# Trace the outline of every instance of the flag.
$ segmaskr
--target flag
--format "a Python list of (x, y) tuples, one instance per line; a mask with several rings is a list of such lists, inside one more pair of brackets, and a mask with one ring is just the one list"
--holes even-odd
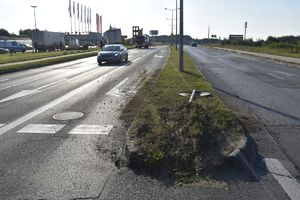
[(99, 31), (99, 16), (97, 12), (96, 14), (96, 29), (98, 33)]
[(73, 13), (75, 16), (75, 1), (73, 1)]
[(82, 20), (80, 20), (82, 23), (83, 19), (83, 5), (81, 3), (81, 15), (80, 19)]
[(102, 33), (102, 16), (103, 15), (99, 16), (99, 25), (100, 33)]
[(79, 19), (79, 13), (80, 15), (79, 10), (79, 3), (77, 3), (77, 19)]
[(69, 9), (68, 7), (69, 16), (72, 17), (72, 12), (71, 9), (72, 11), (71, 7), (72, 5), (71, 0), (69, 0)]

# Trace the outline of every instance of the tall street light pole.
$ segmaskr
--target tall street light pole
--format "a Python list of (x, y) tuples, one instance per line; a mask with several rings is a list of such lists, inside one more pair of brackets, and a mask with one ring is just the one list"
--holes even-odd
[(34, 14), (35, 28), (36, 29), (37, 29), (36, 22), (36, 17), (35, 8), (38, 7), (34, 5), (30, 6), (33, 8)]
[(177, 50), (178, 43), (177, 38), (178, 32), (177, 34), (178, 26), (178, 0), (176, 0), (176, 33), (175, 37), (176, 49)]
[(173, 23), (174, 19), (173, 11), (177, 10), (176, 9), (172, 9), (166, 8), (164, 9), (172, 12), (172, 17), (171, 21), (172, 19), (171, 28), (171, 36), (173, 39), (174, 35), (173, 31), (174, 29), (174, 21)]
[(183, 13), (184, 15), (183, 10), (183, 0), (180, 0), (180, 46), (179, 50), (180, 48), (179, 55), (179, 71), (184, 71), (184, 57), (183, 52), (184, 54), (183, 49), (183, 30), (184, 32), (183, 25), (183, 18), (184, 20)]

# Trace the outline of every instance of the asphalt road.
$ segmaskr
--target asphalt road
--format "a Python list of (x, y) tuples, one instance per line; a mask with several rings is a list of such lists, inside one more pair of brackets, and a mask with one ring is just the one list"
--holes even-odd
[(106, 64), (98, 66), (96, 57), (87, 58), (56, 65), (13, 73), (0, 76), (0, 199), (52, 199), (56, 200), (81, 198), (98, 196), (103, 189), (106, 182), (114, 173), (117, 168), (114, 163), (122, 152), (124, 145), (126, 129), (124, 121), (120, 119), (121, 112), (127, 103), (135, 94), (147, 78), (163, 67), (169, 53), (167, 46), (155, 48), (129, 50), (129, 62)]
[[(193, 185), (180, 186), (175, 184), (172, 178), (162, 174), (152, 177), (130, 169), (116, 167), (115, 162), (122, 153), (127, 127), (125, 122), (120, 118), (122, 110), (126, 104), (135, 94), (144, 81), (164, 65), (168, 55), (168, 47), (159, 47), (146, 50), (129, 50), (130, 62), (119, 64), (110, 64), (98, 66), (95, 57), (37, 69), (23, 71), (0, 76), (0, 199), (49, 199), (53, 200), (76, 199), (194, 199), (245, 199), (250, 200), (273, 199), (299, 199), (299, 191), (297, 163), (299, 149), (294, 144), (298, 142), (299, 112), (295, 99), (299, 99), (299, 69), (268, 62), (254, 57), (243, 56), (219, 50), (186, 47), (198, 67), (228, 105), (250, 123), (246, 127), (258, 147), (259, 156), (252, 168), (257, 179), (251, 177), (248, 170), (229, 163)], [(295, 152), (289, 154), (288, 149)], [(282, 106), (279, 102), (286, 102)], [(280, 137), (284, 138), (282, 143)]]
[[(300, 198), (299, 193), (286, 189), (285, 183), (279, 180), (275, 173), (274, 168), (278, 169), (284, 167), (287, 171), (278, 173), (283, 177), (287, 174), (294, 179), (289, 181), (295, 182), (296, 187), (300, 192), (299, 181), (300, 157), (299, 158), (300, 148), (300, 107), (299, 103), (300, 97), (300, 69), (294, 66), (275, 62), (261, 58), (239, 54), (217, 49), (205, 48), (198, 48), (186, 47), (192, 58), (199, 69), (216, 90), (223, 99), (227, 105), (233, 109), (245, 124), (251, 137), (253, 138), (258, 148), (258, 152), (261, 157), (257, 160), (253, 167), (259, 177), (259, 162), (264, 161), (266, 171), (273, 172), (271, 173), (285, 191), (292, 199), (296, 199)], [(265, 188), (276, 187), (273, 183)], [(276, 199), (285, 199), (277, 197)]]

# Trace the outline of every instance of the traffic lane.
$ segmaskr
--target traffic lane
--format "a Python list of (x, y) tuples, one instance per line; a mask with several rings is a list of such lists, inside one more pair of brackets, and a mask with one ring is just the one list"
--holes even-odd
[[(264, 77), (280, 80), (285, 80), (275, 86), (285, 88), (300, 88), (300, 82), (299, 78), (300, 76), (300, 72), (299, 68), (286, 64), (273, 61), (269, 61), (265, 59), (252, 56), (250, 56), (229, 52), (217, 49), (196, 48), (194, 52), (198, 54), (203, 56), (201, 61), (200, 62), (201, 64), (212, 63), (219, 64), (221, 63), (234, 69), (247, 73), (251, 76), (255, 76), (259, 78), (263, 81), (266, 81)], [(273, 82), (266, 82), (269, 83)]]
[[(124, 123), (119, 118), (122, 109), (130, 99), (145, 76), (149, 76), (158, 69), (162, 67), (166, 59), (161, 57), (157, 58), (152, 55), (143, 58), (129, 66), (117, 68), (115, 71), (106, 74), (105, 80), (100, 78), (94, 84), (90, 85), (88, 90), (83, 90), (70, 100), (62, 102), (56, 106), (42, 113), (38, 116), (29, 120), (25, 123), (2, 135), (0, 149), (2, 156), (0, 156), (1, 170), (5, 176), (0, 179), (3, 181), (1, 196), (6, 199), (25, 198), (30, 198), (65, 199), (81, 197), (97, 196), (110, 174), (115, 168), (112, 160), (112, 156), (117, 155), (123, 147), (125, 134), (124, 129)], [(59, 130), (54, 134), (22, 133), (31, 124), (55, 124), (64, 125), (63, 129)], [(77, 126), (86, 127), (113, 124), (113, 129), (106, 135), (85, 135), (78, 133), (83, 130), (78, 128), (75, 134), (70, 134)], [(83, 112), (85, 115), (81, 118), (74, 120), (60, 121), (53, 119), (53, 115), (66, 111), (72, 111)], [(97, 148), (101, 150), (99, 155)], [(167, 49), (163, 54), (167, 54)], [(13, 166), (15, 170), (10, 170)], [(23, 177), (17, 179), (13, 177)], [(19, 194), (15, 197), (13, 194)]]
[[(293, 197), (299, 196), (299, 183), (296, 181), (299, 176), (300, 161), (298, 156), (300, 139), (297, 134), (298, 121), (290, 115), (276, 111), (276, 116), (272, 116), (272, 113), (266, 113), (267, 107), (242, 97), (248, 92), (251, 92), (250, 96), (256, 97), (253, 99), (257, 101), (261, 98), (265, 98), (266, 104), (278, 104), (281, 100), (284, 104), (279, 109), (290, 103), (293, 104), (294, 98), (290, 96), (291, 100), (282, 97), (277, 95), (276, 91), (285, 92), (288, 90), (284, 88), (275, 88), (275, 86), (264, 82), (255, 77), (251, 77), (246, 73), (244, 73), (237, 69), (233, 70), (239, 66), (230, 67), (216, 61), (211, 58), (206, 64), (200, 63), (203, 57), (197, 58), (195, 53), (192, 57), (197, 64), (197, 66), (213, 86), (218, 92), (227, 105), (237, 112), (238, 116), (242, 119), (249, 134), (254, 140), (258, 150), (260, 157), (256, 162), (252, 169), (259, 175), (262, 170), (273, 176), (276, 181), (265, 185), (266, 188), (272, 191), (275, 187), (279, 185), (284, 189), (285, 193)], [(269, 163), (265, 166), (258, 166), (262, 162)], [(257, 95), (261, 90), (265, 90), (265, 94)], [(274, 121), (269, 122), (273, 117), (277, 120), (275, 125)], [(269, 95), (273, 95), (274, 98), (268, 99)], [(293, 186), (288, 186), (291, 182)], [(278, 176), (279, 173), (283, 175)], [(209, 53), (209, 49), (206, 51)], [(254, 85), (256, 86), (253, 90)], [(298, 109), (298, 107), (293, 108)]]
[[(0, 120), (0, 124), (6, 123), (12, 119), (25, 113), (29, 110), (39, 107), (45, 102), (50, 101), (47, 99), (54, 99), (58, 96), (91, 80), (117, 67), (128, 65), (131, 63), (129, 62), (105, 64), (102, 68), (98, 66), (96, 56), (88, 59), (84, 59), (85, 62), (77, 62), (77, 64), (73, 64), (74, 62), (62, 64), (39, 69), (31, 70), (33, 72), (17, 72), (18, 75), (11, 75), (3, 77), (3, 80), (7, 79), (11, 80), (7, 85), (3, 85), (0, 91), (0, 107), (1, 111)], [(141, 56), (146, 55), (145, 52), (149, 53), (153, 51), (136, 51), (135, 49), (132, 59), (141, 58)], [(20, 80), (16, 80), (20, 73), (22, 74), (24, 78)], [(32, 73), (35, 75), (26, 75)], [(13, 76), (17, 76), (13, 80)]]
[[(262, 72), (256, 72), (255, 70), (264, 69), (264, 64), (262, 61), (254, 71), (250, 65), (248, 67), (244, 66), (242, 67), (235, 63), (230, 61), (231, 53), (225, 56), (223, 55), (217, 59), (214, 57), (207, 57), (211, 50), (207, 48), (201, 48), (200, 50), (192, 48), (187, 48), (193, 58), (202, 70), (210, 76), (212, 81), (216, 82), (215, 88), (219, 90), (238, 97), (248, 104), (255, 114), (256, 113), (266, 125), (300, 125), (300, 109), (297, 102), (300, 100), (300, 88), (296, 85), (290, 88), (291, 83), (286, 83), (286, 80), (277, 79), (267, 75), (261, 76)], [(205, 58), (207, 62), (204, 65), (203, 61)], [(247, 68), (247, 72), (245, 72), (244, 68)], [(220, 81), (214, 81), (214, 79), (218, 79)], [(285, 85), (290, 87), (281, 87)], [(198, 52), (206, 52), (203, 54)], [(295, 68), (294, 70), (300, 70)]]

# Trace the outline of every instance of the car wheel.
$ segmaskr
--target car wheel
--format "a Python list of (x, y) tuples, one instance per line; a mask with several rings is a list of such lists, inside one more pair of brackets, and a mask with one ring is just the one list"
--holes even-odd
[(128, 60), (128, 54), (125, 59), (126, 63)]
[(123, 60), (122, 55), (120, 55), (119, 62), (121, 63)]

